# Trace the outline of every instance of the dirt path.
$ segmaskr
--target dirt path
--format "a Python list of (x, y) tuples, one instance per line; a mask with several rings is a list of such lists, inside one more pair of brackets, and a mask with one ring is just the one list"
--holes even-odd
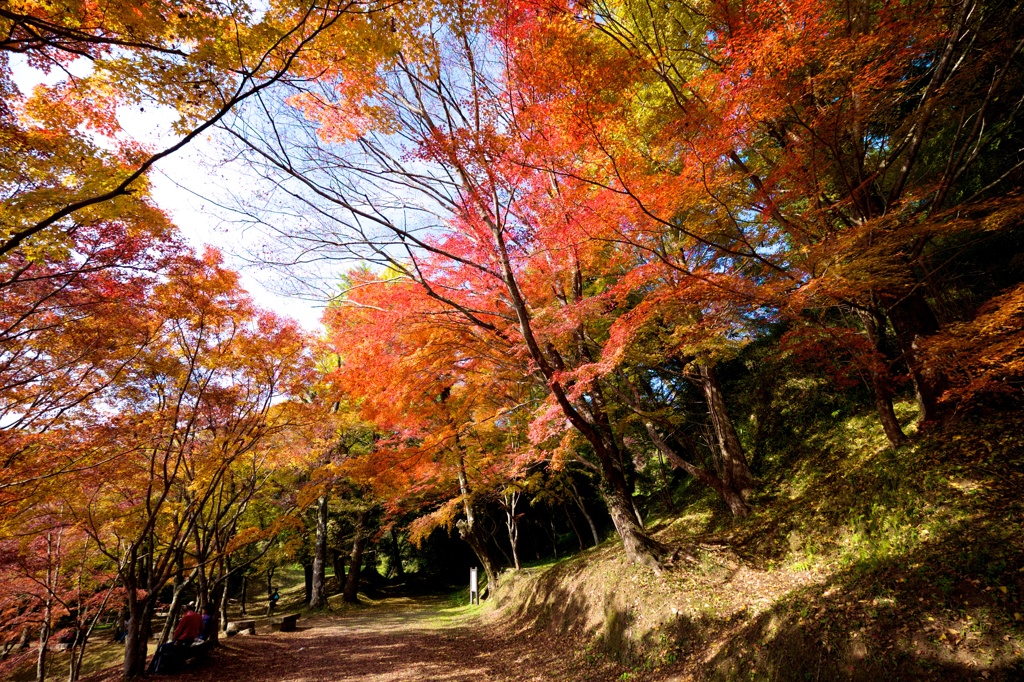
[(499, 623), (486, 623), (477, 615), (468, 613), (436, 598), (392, 598), (354, 612), (300, 620), (300, 630), (290, 633), (265, 633), (227, 639), (203, 666), (166, 680), (216, 682), (413, 681), (472, 681), (520, 682), (540, 680), (599, 681), (637, 678), (622, 676), (624, 668), (605, 663), (590, 663), (570, 646), (553, 645), (550, 640), (505, 631)]

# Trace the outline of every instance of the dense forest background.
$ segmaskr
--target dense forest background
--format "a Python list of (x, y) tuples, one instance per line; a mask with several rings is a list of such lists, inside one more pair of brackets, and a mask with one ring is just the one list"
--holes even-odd
[[(886, 544), (887, 560), (919, 551), (934, 533), (963, 540), (955, 560), (935, 560), (936, 579), (967, 582), (1003, 601), (979, 601), (986, 632), (1019, 636), (1019, 420), (1024, 387), (1024, 6), (1014, 2), (842, 2), (835, 0), (667, 2), (281, 2), (258, 8), (239, 2), (144, 2), (0, 1), (0, 527), (0, 671), (23, 669), (31, 659), (44, 680), (50, 641), (77, 642), (67, 665), (76, 680), (92, 633), (126, 622), (123, 677), (142, 675), (150, 638), (163, 641), (185, 600), (215, 605), (222, 621), (251, 594), (275, 591), (275, 570), (302, 565), (309, 609), (324, 609), (334, 591), (349, 603), (389, 582), (420, 590), (449, 588), (479, 564), (492, 597), (525, 564), (578, 552), (611, 538), (630, 570), (666, 579), (699, 564), (685, 535), (657, 532), (684, 519), (763, 567), (830, 537), (869, 537)], [(190, 248), (150, 194), (148, 175), (159, 161), (205, 135), (216, 135), (259, 190), (238, 190), (233, 210), (264, 237), (258, 260), (299, 282), (328, 276), (332, 289), (319, 335), (253, 303), (220, 252)], [(175, 111), (177, 140), (162, 150), (134, 140), (120, 126), (127, 106)], [(28, 66), (56, 77), (23, 93), (14, 76)], [(963, 492), (966, 507), (934, 491), (938, 479)], [(856, 540), (835, 555), (856, 561)]]

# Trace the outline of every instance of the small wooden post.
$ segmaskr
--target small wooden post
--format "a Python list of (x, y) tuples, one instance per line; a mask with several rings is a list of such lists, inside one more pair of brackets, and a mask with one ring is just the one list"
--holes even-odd
[(477, 567), (470, 567), (470, 604), (480, 604), (478, 586), (478, 571)]

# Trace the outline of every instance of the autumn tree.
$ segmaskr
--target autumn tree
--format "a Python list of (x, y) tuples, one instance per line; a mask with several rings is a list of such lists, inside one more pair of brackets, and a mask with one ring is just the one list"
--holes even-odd
[[(760, 305), (802, 323), (821, 317), (816, 310), (841, 307), (854, 312), (869, 346), (859, 364), (870, 369), (880, 419), (894, 446), (906, 440), (892, 411), (893, 368), (904, 362), (916, 389), (921, 423), (939, 418), (945, 381), (942, 366), (929, 364), (921, 350), (944, 322), (934, 309), (951, 291), (936, 283), (950, 276), (955, 258), (930, 258), (937, 245), (987, 224), (1007, 229), (1020, 219), (1016, 199), (991, 201), (1020, 183), (1020, 160), (999, 150), (1020, 135), (1016, 109), (994, 106), (998, 99), (1018, 100), (1021, 84), (1021, 33), (1003, 20), (1022, 11), (1017, 3), (969, 3), (936, 10), (928, 6), (856, 6), (817, 1), (770, 5), (657, 6), (629, 1), (565, 6), (539, 13), (529, 2), (515, 8), (510, 28), (524, 47), (517, 62), (543, 97), (544, 111), (582, 132), (600, 161), (584, 167), (577, 153), (544, 160), (552, 172), (628, 198), (654, 228), (640, 233), (641, 222), (626, 222), (621, 240), (644, 245), (666, 265), (685, 273), (692, 260), (660, 247), (659, 238), (681, 232), (724, 258), (725, 271), (754, 278)], [(573, 59), (568, 88), (550, 76), (550, 49)], [(538, 58), (537, 44), (546, 45), (545, 59)], [(978, 163), (987, 149), (994, 163)]]
[[(501, 133), (515, 112), (504, 109), (497, 82), (483, 66), (497, 55), (479, 24), (486, 21), (488, 9), (459, 6), (459, 11), (430, 37), (414, 32), (396, 34), (409, 42), (375, 64), (368, 88), (355, 88), (368, 75), (364, 67), (328, 54), (308, 67), (317, 73), (320, 86), (296, 94), (290, 101), (319, 125), (319, 138), (268, 120), (262, 135), (251, 120), (233, 131), (252, 152), (253, 163), (292, 178), (322, 214), (328, 216), (337, 237), (326, 241), (385, 265), (420, 285), (428, 297), (455, 315), (452, 322), (469, 326), (479, 342), (490, 344), (488, 355), (506, 354), (528, 364), (527, 373), (551, 396), (552, 406), (584, 434), (601, 467), (609, 509), (632, 557), (653, 565), (660, 549), (646, 535), (633, 508), (625, 456), (611, 430), (601, 396), (592, 395), (563, 384), (564, 359), (551, 336), (541, 335), (526, 285), (526, 270), (545, 249), (536, 239), (528, 208), (516, 202), (523, 185), (537, 178), (520, 166), (509, 164), (501, 151), (510, 143)], [(370, 187), (384, 182), (385, 194), (374, 207)], [(295, 235), (298, 243), (325, 241), (314, 235)], [(416, 157), (424, 170), (413, 168), (409, 159)], [(435, 214), (443, 224), (428, 222)]]
[[(407, 509), (413, 489), (429, 486), (433, 493), (418, 502), (426, 508), (410, 529), (410, 540), (415, 543), (440, 526), (456, 531), (473, 548), (493, 587), (497, 582), (497, 568), (480, 515), (481, 496), (491, 485), (484, 474), (491, 456), (490, 445), (481, 441), (481, 426), (502, 418), (515, 403), (516, 384), (502, 382), (515, 367), (476, 340), (457, 316), (444, 323), (445, 310), (404, 277), (387, 282), (367, 271), (352, 273), (350, 290), (327, 311), (328, 341), (340, 359), (336, 378), (359, 403), (365, 419), (375, 424), (381, 435), (371, 450), (353, 459), (344, 467), (353, 480), (365, 483), (384, 504), (385, 514)], [(417, 299), (429, 305), (433, 315), (409, 304)], [(376, 330), (372, 335), (366, 333), (370, 325)]]
[(295, 327), (254, 309), (237, 289), (237, 275), (222, 268), (213, 252), (203, 258), (183, 258), (152, 291), (144, 319), (153, 342), (142, 348), (113, 393), (105, 397), (115, 416), (96, 430), (97, 446), (105, 452), (105, 465), (79, 473), (80, 491), (62, 498), (116, 568), (126, 593), (130, 615), (124, 669), (126, 678), (141, 674), (145, 664), (145, 648), (156, 596), (175, 571), (187, 546), (197, 533), (204, 561), (216, 561), (202, 545), (203, 529), (211, 514), (223, 524), (224, 483), (231, 481), (246, 488), (245, 469), (256, 469), (261, 441), (282, 424), (275, 420), (274, 402), (300, 389), (304, 377), (304, 339)]
[[(21, 249), (38, 256), (61, 250), (79, 226), (113, 218), (145, 201), (146, 174), (153, 165), (212, 128), (237, 105), (287, 77), (295, 58), (347, 15), (375, 11), (374, 5), (346, 2), (321, 4), (298, 2), (275, 6), (271, 11), (258, 12), (245, 5), (202, 2), (183, 7), (176, 3), (159, 1), (142, 5), (120, 2), (54, 4), (43, 2), (18, 2), (0, 8), (0, 88), (0, 145), (14, 151), (0, 170), (0, 258)], [(177, 140), (156, 152), (128, 138), (116, 118), (121, 107), (163, 107), (175, 111)], [(54, 85), (40, 85), (31, 93), (21, 93), (15, 83), (12, 55), (19, 55), (22, 63), (46, 73), (60, 72), (65, 76)], [(87, 63), (86, 75), (76, 75), (75, 63)]]

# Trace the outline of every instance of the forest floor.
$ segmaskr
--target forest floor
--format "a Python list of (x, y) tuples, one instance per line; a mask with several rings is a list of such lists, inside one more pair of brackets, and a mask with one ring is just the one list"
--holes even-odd
[[(550, 640), (514, 630), (487, 616), (482, 607), (457, 606), (447, 597), (391, 597), (336, 613), (303, 614), (296, 632), (280, 633), (257, 627), (257, 635), (222, 639), (221, 645), (206, 662), (178, 675), (160, 679), (196, 682), (275, 682), (352, 681), (369, 682), (416, 681), (468, 681), (523, 682), (537, 680), (637, 680), (627, 667), (608, 660), (588, 660), (583, 655), (551, 645)], [(119, 679), (116, 666), (86, 678), (82, 682), (112, 682)]]

